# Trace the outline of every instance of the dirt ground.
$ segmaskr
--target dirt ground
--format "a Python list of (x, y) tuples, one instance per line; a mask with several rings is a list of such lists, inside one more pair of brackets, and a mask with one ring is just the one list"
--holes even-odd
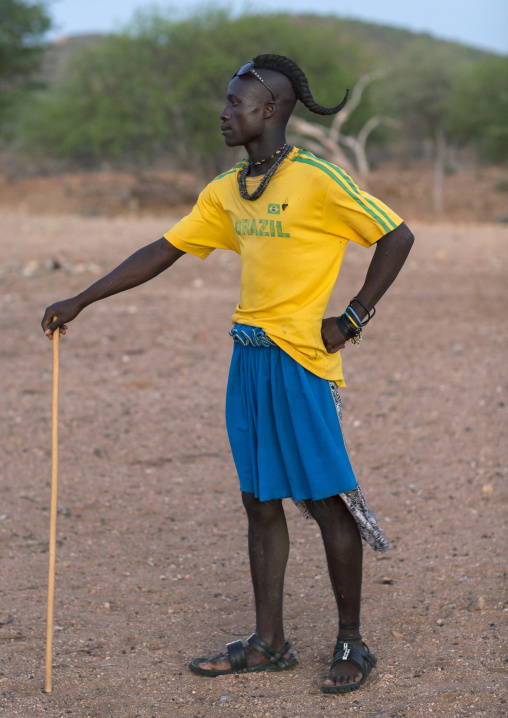
[[(44, 677), (50, 485), (52, 347), (38, 327), (44, 309), (51, 301), (75, 294), (138, 247), (160, 237), (175, 218), (94, 217), (29, 214), (1, 209), (1, 437), (2, 441), (0, 525), (0, 716), (11, 717), (186, 718), (298, 718), (347, 716), (490, 718), (508, 715), (506, 632), (508, 602), (503, 583), (506, 576), (506, 452), (507, 376), (506, 273), (508, 258), (507, 225), (409, 222), (418, 240), (407, 264), (390, 293), (383, 299), (359, 349), (345, 349), (344, 431), (360, 484), (392, 546), (384, 557), (366, 547), (362, 629), (379, 663), (362, 690), (343, 696), (323, 696), (319, 687), (329, 664), (338, 624), (316, 524), (304, 520), (289, 500), (286, 505), (292, 544), (285, 592), (286, 632), (301, 663), (291, 672), (206, 679), (194, 676), (187, 667), (190, 658), (218, 653), (228, 641), (247, 637), (255, 626), (246, 550), (246, 525), (226, 434), (223, 408), (231, 341), (227, 334), (238, 293), (238, 257), (216, 251), (205, 263), (189, 256), (149, 284), (90, 307), (73, 324), (61, 342), (59, 499), (53, 693), (43, 694)], [(330, 312), (337, 314), (361, 283), (371, 253), (353, 245), (348, 250)]]
[[(181, 216), (180, 210), (190, 208), (203, 185), (203, 179), (184, 172), (150, 171), (133, 173), (104, 171), (75, 174), (36, 175), (32, 176), (5, 172), (7, 162), (0, 152), (0, 169), (4, 166), (4, 174), (0, 173), (0, 211), (7, 210), (33, 215), (76, 214), (88, 217), (117, 217), (129, 214), (133, 217), (158, 215), (162, 220), (167, 217), (169, 207), (175, 208), (176, 216)], [(383, 163), (382, 167), (371, 171), (367, 186), (362, 181), (362, 187), (383, 200), (403, 217), (427, 221), (440, 221), (508, 223), (508, 168), (502, 166), (468, 169), (445, 175), (443, 185), (443, 211), (439, 216), (432, 210), (433, 175), (428, 163), (414, 164), (408, 166), (397, 163)]]

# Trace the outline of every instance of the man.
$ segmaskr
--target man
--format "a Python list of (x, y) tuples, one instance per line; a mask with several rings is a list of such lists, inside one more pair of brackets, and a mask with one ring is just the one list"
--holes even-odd
[[(340, 400), (336, 386), (344, 386), (339, 352), (349, 340), (358, 344), (363, 328), (374, 315), (374, 306), (395, 279), (413, 243), (413, 235), (399, 217), (379, 201), (360, 190), (342, 170), (286, 143), (285, 128), (298, 99), (319, 115), (338, 112), (347, 100), (330, 109), (318, 105), (311, 95), (305, 75), (293, 61), (278, 55), (261, 55), (239, 69), (228, 86), (227, 101), (221, 116), (221, 130), (228, 147), (244, 146), (249, 158), (211, 182), (202, 192), (192, 212), (161, 239), (139, 250), (106, 276), (75, 297), (48, 307), (41, 324), (49, 339), (58, 326), (64, 334), (68, 323), (91, 303), (136, 286), (166, 270), (186, 252), (205, 258), (216, 247), (236, 251), (242, 258), (241, 300), (233, 316), (234, 347), (226, 403), (227, 426), (248, 519), (249, 554), (256, 607), (256, 631), (244, 646), (240, 640), (227, 645), (227, 655), (192, 660), (190, 667), (196, 674), (212, 676), (245, 671), (290, 669), (297, 663), (284, 636), (282, 610), (283, 581), (290, 543), (281, 499), (292, 496), (302, 510), (318, 522), (323, 538), (331, 581), (339, 611), (339, 632), (330, 671), (321, 688), (326, 694), (354, 690), (364, 682), (377, 660), (362, 641), (359, 629), (362, 568), (362, 536), (377, 550), (386, 550), (387, 543), (365, 503), (349, 462), (340, 430)], [(348, 240), (376, 248), (363, 286), (342, 315), (323, 318)]]

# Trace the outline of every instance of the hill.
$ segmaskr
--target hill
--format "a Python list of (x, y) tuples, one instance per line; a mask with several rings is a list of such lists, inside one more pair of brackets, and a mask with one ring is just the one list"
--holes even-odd
[[(419, 33), (396, 27), (332, 16), (296, 15), (278, 15), (283, 21), (299, 26), (311, 27), (318, 31), (325, 29), (336, 34), (337, 42), (357, 42), (362, 48), (362, 53), (367, 63), (374, 61), (384, 66), (389, 66), (404, 58), (409, 46), (417, 40), (428, 43), (429, 52), (441, 47), (448, 48), (459, 64), (466, 62), (477, 62), (495, 54), (474, 48), (460, 43), (443, 40), (426, 33)], [(47, 50), (43, 68), (44, 77), (48, 83), (60, 82), (65, 76), (69, 61), (75, 54), (85, 49), (94, 48), (106, 39), (109, 35), (99, 34), (63, 36), (51, 43)]]

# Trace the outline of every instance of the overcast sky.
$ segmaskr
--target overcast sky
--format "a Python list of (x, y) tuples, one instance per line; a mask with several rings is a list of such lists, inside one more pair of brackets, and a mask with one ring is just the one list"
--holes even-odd
[[(230, 7), (235, 14), (245, 10), (257, 12), (282, 12), (330, 14), (401, 27), (417, 32), (427, 32), (436, 37), (453, 40), (491, 51), (508, 54), (508, 0), (424, 0), (417, 2), (410, 0), (317, 0), (258, 0), (254, 2), (247, 0), (216, 0), (215, 6)], [(109, 32), (121, 29), (132, 17), (136, 8), (163, 7), (168, 6), (182, 7), (182, 3), (156, 2), (149, 0), (49, 0), (50, 11), (58, 27), (52, 37), (93, 32)], [(192, 0), (188, 0), (184, 6), (189, 8), (203, 4)]]

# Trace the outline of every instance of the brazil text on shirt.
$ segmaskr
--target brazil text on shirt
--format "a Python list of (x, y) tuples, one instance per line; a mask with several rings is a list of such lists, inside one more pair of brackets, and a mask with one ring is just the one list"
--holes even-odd
[(238, 235), (252, 235), (278, 237), (290, 237), (290, 233), (284, 233), (281, 221), (262, 219), (239, 219), (235, 221), (235, 230)]

